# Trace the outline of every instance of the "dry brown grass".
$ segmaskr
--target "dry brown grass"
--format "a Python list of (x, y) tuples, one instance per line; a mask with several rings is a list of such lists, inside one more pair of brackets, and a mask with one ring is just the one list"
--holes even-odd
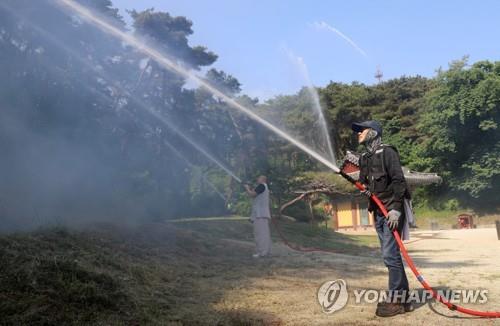
[[(108, 225), (101, 225), (85, 231), (73, 231), (62, 229), (47, 229), (31, 233), (2, 236), (0, 240), (0, 314), (5, 324), (85, 324), (120, 325), (177, 323), (182, 324), (215, 324), (246, 325), (263, 324), (274, 319), (254, 311), (218, 311), (215, 306), (224, 298), (226, 291), (245, 284), (250, 279), (258, 278), (283, 271), (300, 273), (300, 267), (293, 262), (282, 263), (271, 260), (262, 262), (252, 260), (251, 226), (244, 221), (194, 222), (174, 225), (169, 223), (144, 225), (136, 228), (120, 228)], [(338, 244), (340, 249), (351, 251), (367, 247), (351, 237), (318, 231), (326, 245)], [(295, 232), (304, 226), (287, 227), (286, 232), (293, 237)]]
[[(341, 278), (346, 280), (350, 289), (384, 289), (387, 283), (387, 273), (378, 254), (375, 236), (360, 236), (340, 234), (301, 224), (280, 224), (289, 238), (297, 244), (333, 247), (339, 250), (339, 254), (293, 252), (275, 240), (272, 258), (254, 260), (251, 256), (253, 249), (251, 225), (241, 220), (226, 221), (198, 221), (152, 224), (131, 228), (102, 225), (83, 231), (52, 229), (0, 237), (0, 320), (7, 325), (291, 325), (372, 325), (396, 322), (402, 324), (438, 324), (443, 325), (481, 323), (481, 321), (457, 316), (440, 306), (422, 306), (414, 312), (387, 320), (374, 317), (374, 305), (349, 302), (347, 307), (332, 315), (325, 315), (316, 301), (317, 288), (325, 281)], [(434, 285), (442, 287), (475, 288), (487, 285), (490, 293), (488, 305), (476, 307), (495, 311), (495, 303), (500, 301), (498, 283), (498, 260), (494, 259), (498, 243), (494, 229), (444, 231), (419, 234), (408, 247), (422, 273)], [(420, 286), (408, 272), (411, 285), (414, 289)]]

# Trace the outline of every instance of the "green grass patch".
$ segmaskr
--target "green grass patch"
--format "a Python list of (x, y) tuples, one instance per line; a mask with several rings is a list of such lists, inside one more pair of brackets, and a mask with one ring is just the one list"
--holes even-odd
[[(311, 247), (323, 249), (334, 250), (340, 253), (351, 254), (371, 255), (378, 244), (378, 239), (376, 235), (349, 235), (341, 233), (319, 226), (306, 223), (284, 221), (280, 220), (276, 224), (280, 229), (289, 242), (305, 247)], [(273, 237), (277, 240), (279, 240), (278, 232), (273, 232)]]
[[(271, 228), (273, 241), (277, 242), (282, 241), (275, 227), (279, 227), (286, 239), (293, 244), (302, 247), (313, 247), (322, 249), (333, 250), (347, 254), (364, 254), (371, 255), (373, 251), (378, 245), (378, 239), (376, 235), (348, 235), (334, 231), (318, 225), (300, 222), (292, 222), (285, 220), (275, 220), (276, 224), (271, 224)], [(218, 220), (206, 220), (200, 219), (196, 221), (188, 221), (175, 223), (176, 226), (202, 233), (207, 237), (211, 237), (253, 242), (253, 225), (246, 219)]]
[(416, 208), (415, 211), (416, 219), (416, 223), (419, 228), (427, 229), (431, 227), (431, 223), (437, 223), (440, 228), (449, 229), (456, 227), (457, 223), (457, 219), (460, 214), (473, 214), (473, 223), (478, 226), (485, 225), (490, 225), (494, 224), (496, 220), (500, 220), (500, 215), (483, 215), (479, 216), (473, 212), (469, 210), (438, 210), (427, 208)]

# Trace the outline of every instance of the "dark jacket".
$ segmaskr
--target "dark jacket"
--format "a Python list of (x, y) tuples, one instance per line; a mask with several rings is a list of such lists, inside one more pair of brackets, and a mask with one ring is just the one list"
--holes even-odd
[[(374, 194), (382, 201), (388, 211), (393, 209), (403, 213), (404, 209), (404, 198), (409, 198), (410, 196), (401, 165), (399, 155), (396, 149), (389, 145), (382, 144), (372, 152), (362, 154), (359, 161), (360, 167), (360, 181)], [(368, 210), (372, 212), (377, 210), (376, 206), (371, 200)]]

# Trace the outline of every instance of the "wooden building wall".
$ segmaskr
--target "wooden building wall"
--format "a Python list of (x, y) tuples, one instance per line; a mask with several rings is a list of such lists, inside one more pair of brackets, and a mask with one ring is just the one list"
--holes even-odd
[(368, 214), (367, 207), (367, 203), (365, 198), (353, 197), (341, 197), (333, 201), (334, 212), (335, 212), (332, 218), (334, 220), (330, 224), (333, 229), (346, 229), (350, 228), (354, 229), (370, 227), (373, 226), (373, 217)]

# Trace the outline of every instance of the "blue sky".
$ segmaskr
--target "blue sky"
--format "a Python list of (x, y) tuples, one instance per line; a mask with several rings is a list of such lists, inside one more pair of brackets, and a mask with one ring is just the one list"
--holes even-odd
[[(242, 83), (244, 93), (266, 99), (275, 94), (287, 94), (295, 92), (307, 82), (296, 63), (299, 56), (306, 65), (312, 83), (317, 86), (325, 86), (329, 81), (375, 83), (374, 72), (380, 67), (385, 80), (403, 75), (414, 75), (433, 76), (437, 68), (446, 67), (450, 61), (469, 55), (471, 63), (482, 59), (500, 60), (500, 1), (426, 1), (329, 1), (215, 0), (209, 1), (197, 0), (113, 0), (114, 5), (121, 9), (143, 9), (152, 7), (172, 14), (185, 16), (193, 21), (194, 33), (190, 39), (191, 45), (204, 45), (219, 55), (215, 67), (233, 75)], [(344, 34), (357, 44), (361, 51), (333, 31), (315, 26), (315, 22), (324, 22)]]

